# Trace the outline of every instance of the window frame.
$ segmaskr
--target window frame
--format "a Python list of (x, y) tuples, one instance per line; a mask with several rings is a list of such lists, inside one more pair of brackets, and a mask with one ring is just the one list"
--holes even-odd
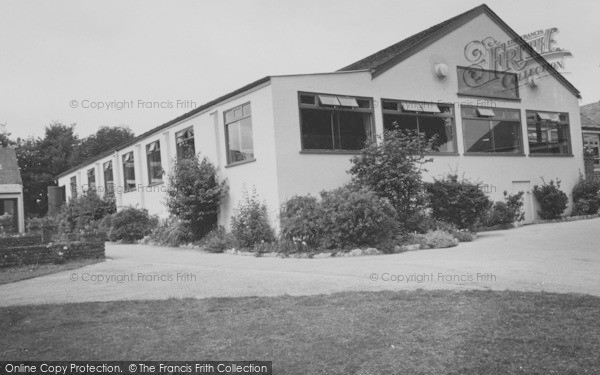
[[(229, 167), (248, 163), (256, 161), (255, 153), (254, 140), (254, 128), (252, 122), (252, 108), (251, 103), (250, 101), (242, 103), (231, 108), (223, 111), (223, 124), (225, 140), (226, 161), (227, 161), (226, 167)], [(231, 162), (229, 139), (229, 125), (234, 124), (243, 120), (247, 118), (251, 119), (250, 120), (250, 124), (252, 132), (252, 158), (238, 161)], [(242, 116), (234, 119), (228, 122), (227, 119), (227, 114), (233, 112), (239, 108), (242, 110)], [(245, 115), (243, 109), (245, 106), (249, 106), (250, 110), (248, 115)], [(241, 138), (240, 140), (240, 147), (241, 145)]]
[[(489, 98), (503, 100), (520, 102), (521, 100), (519, 86), (518, 74), (510, 72), (504, 71), (499, 71), (470, 66), (471, 67), (457, 65), (456, 69), (457, 75), (457, 96)], [(497, 96), (493, 95), (487, 95), (479, 93), (467, 93), (461, 92), (461, 83), (462, 81), (460, 69), (475, 69), (482, 72), (489, 73), (514, 76), (515, 80), (515, 85), (516, 97)]]
[[(88, 190), (90, 189), (95, 191), (96, 189), (97, 184), (96, 183), (96, 168), (94, 167), (87, 169), (86, 174), (87, 176)], [(93, 185), (92, 187), (92, 182), (90, 182), (90, 172), (92, 172), (91, 175), (92, 178), (93, 176)]]
[[(417, 131), (419, 131), (419, 117), (424, 116), (428, 118), (450, 118), (452, 121), (452, 128), (453, 136), (452, 143), (453, 151), (432, 151), (431, 154), (440, 155), (458, 155), (457, 133), (456, 114), (456, 109), (453, 102), (430, 102), (410, 100), (395, 99), (385, 98), (381, 98), (381, 102), (383, 126), (384, 133), (386, 129), (385, 118), (386, 114), (392, 115), (397, 114), (411, 116), (415, 117), (417, 120)], [(451, 112), (450, 114), (446, 114), (442, 111), (439, 113), (434, 113), (415, 111), (407, 111), (401, 109), (402, 103), (425, 104), (440, 106), (444, 106), (450, 108)], [(384, 102), (395, 102), (397, 105), (397, 110), (389, 109), (384, 108)]]
[[(175, 137), (176, 155), (178, 159), (183, 159), (188, 158), (183, 155), (183, 153), (181, 149), (181, 145), (187, 142), (191, 141), (192, 148), (194, 151), (192, 157), (196, 155), (195, 140), (195, 136), (194, 127), (193, 125), (180, 130), (175, 133)], [(181, 141), (179, 139), (181, 135), (186, 133), (191, 131), (191, 136)]]
[[(161, 154), (160, 139), (155, 141), (151, 142), (145, 146), (146, 152), (146, 162), (147, 166), (148, 182), (149, 186), (158, 185), (163, 183), (163, 177), (164, 171), (162, 167), (162, 158)], [(160, 180), (152, 182), (152, 169), (150, 157), (154, 154), (158, 154), (158, 161), (160, 164)], [(154, 145), (156, 145), (153, 151), (149, 149)]]
[[(360, 153), (360, 149), (353, 150), (349, 149), (310, 149), (305, 147), (302, 128), (303, 124), (302, 109), (312, 109), (337, 112), (353, 112), (366, 113), (370, 114), (370, 128), (365, 141), (372, 141), (376, 139), (376, 135), (374, 102), (374, 98), (370, 97), (354, 95), (337, 94), (317, 92), (297, 91), (299, 127), (300, 143), (301, 148), (299, 153), (308, 154), (356, 154)], [(366, 101), (370, 104), (368, 108), (361, 107), (345, 106), (340, 110), (337, 106), (329, 105), (321, 105), (317, 104), (320, 96), (348, 99), (353, 99), (357, 101)], [(314, 104), (302, 103), (302, 96), (314, 96)], [(336, 133), (333, 128), (334, 124), (331, 123), (332, 134)]]
[[(551, 111), (545, 110), (525, 109), (525, 119), (526, 133), (529, 151), (529, 156), (538, 157), (572, 157), (573, 155), (572, 141), (571, 130), (571, 125), (569, 112)], [(559, 125), (566, 125), (567, 129), (566, 135), (568, 135), (567, 144), (567, 153), (554, 153), (544, 152), (542, 153), (532, 152), (529, 143), (529, 125), (530, 123), (528, 117), (529, 113), (533, 113), (537, 115), (537, 113), (551, 113), (560, 115), (566, 115), (567, 120), (564, 122), (560, 121), (556, 122), (551, 122), (557, 124), (557, 130)], [(536, 120), (536, 122), (548, 122), (547, 120)]]
[[(104, 184), (105, 194), (110, 196), (114, 194), (114, 171), (113, 164), (112, 160), (106, 161), (108, 162), (103, 163), (103, 172)], [(110, 170), (110, 174), (111, 178), (110, 181), (106, 178), (108, 170)], [(109, 182), (113, 184), (110, 188), (108, 185)], [(107, 165), (109, 165), (109, 166), (107, 169)]]
[[(135, 156), (133, 151), (129, 151), (129, 152), (122, 154), (121, 161), (122, 161), (123, 177), (123, 192), (125, 193), (133, 191), (135, 191), (135, 185), (137, 181), (137, 177), (135, 171)], [(127, 161), (124, 159), (129, 155), (131, 155), (131, 161), (133, 170), (133, 174), (134, 186), (130, 188), (127, 184), (126, 165), (125, 165)]]
[[(522, 111), (518, 108), (494, 107), (488, 107), (468, 105), (460, 105), (463, 140), (464, 156), (526, 156), (524, 147), (523, 124)], [(463, 113), (463, 108), (480, 108), (493, 110), (508, 110), (517, 112), (519, 116), (519, 120), (508, 121), (520, 124), (519, 125), (519, 152), (490, 152), (468, 151), (467, 147), (468, 147), (465, 137), (466, 137), (466, 130), (465, 128), (466, 124), (465, 120), (484, 120), (488, 122), (490, 133), (493, 134), (491, 125), (493, 121), (499, 121), (498, 117), (478, 116), (465, 116)]]

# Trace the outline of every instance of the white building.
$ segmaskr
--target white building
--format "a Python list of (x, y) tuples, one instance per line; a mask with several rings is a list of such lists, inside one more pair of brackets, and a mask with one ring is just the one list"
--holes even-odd
[[(254, 189), (267, 204), (274, 225), (278, 226), (279, 207), (289, 197), (338, 187), (348, 181), (349, 158), (355, 154), (365, 140), (380, 134), (395, 121), (404, 127), (439, 136), (439, 152), (433, 154), (434, 161), (428, 165), (428, 179), (454, 171), (485, 184), (492, 200), (501, 200), (503, 192), (530, 191), (542, 179), (559, 178), (568, 194), (583, 169), (582, 142), (577, 90), (484, 4), (402, 41), (336, 72), (265, 77), (153, 129), (83, 165), (78, 166), (58, 176), (59, 186), (66, 186), (67, 199), (88, 186), (115, 187), (118, 206), (137, 206), (163, 216), (167, 215), (163, 202), (165, 182), (159, 171), (161, 166), (168, 174), (171, 159), (192, 149), (209, 157), (230, 185), (229, 195), (221, 207), (219, 223), (228, 227), (232, 213), (244, 191)], [(526, 220), (533, 221), (537, 209), (531, 194), (526, 194)], [(506, 46), (519, 46), (519, 55), (515, 56)], [(522, 70), (528, 54), (528, 63), (536, 69)], [(528, 75), (542, 72), (535, 79)], [(489, 41), (497, 41), (491, 50)]]
[(11, 148), (5, 148), (0, 146), (0, 217), (5, 218), (10, 224), (11, 229), (16, 232), (23, 233), (25, 229), (23, 191), (22, 181), (15, 150)]

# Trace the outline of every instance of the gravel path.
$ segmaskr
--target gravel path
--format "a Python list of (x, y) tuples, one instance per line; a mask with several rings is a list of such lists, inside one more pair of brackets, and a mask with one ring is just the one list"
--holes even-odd
[(95, 301), (161, 299), (173, 297), (192, 297), (196, 298), (254, 296), (304, 295), (351, 291), (363, 291), (413, 289), (482, 289), (587, 293), (600, 296), (600, 218), (582, 221), (533, 225), (510, 230), (481, 233), (476, 241), (448, 249), (425, 250), (392, 255), (315, 259), (268, 258), (203, 253), (193, 250), (141, 245), (107, 244), (107, 261), (82, 268), (0, 286), (0, 306)]

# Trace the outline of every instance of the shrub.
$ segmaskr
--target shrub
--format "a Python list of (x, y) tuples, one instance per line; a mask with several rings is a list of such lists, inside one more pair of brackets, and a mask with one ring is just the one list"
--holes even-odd
[(271, 228), (266, 205), (259, 201), (257, 194), (254, 190), (251, 196), (245, 192), (242, 200), (234, 212), (231, 222), (231, 233), (235, 239), (237, 245), (241, 248), (252, 248), (255, 244), (263, 242), (272, 242), (276, 239), (273, 229)]
[(460, 242), (470, 242), (474, 240), (475, 239), (475, 235), (474, 233), (467, 230), (461, 229), (463, 230), (456, 230), (452, 232), (450, 232), (454, 238)]
[(158, 222), (157, 218), (149, 215), (147, 209), (139, 209), (132, 207), (127, 207), (110, 216), (110, 229), (108, 235), (110, 241), (121, 241), (129, 243), (139, 240), (151, 233), (153, 229), (157, 226)]
[(352, 175), (354, 184), (371, 190), (381, 197), (387, 198), (397, 212), (399, 222), (409, 229), (417, 222), (415, 218), (425, 205), (426, 201), (426, 196), (422, 179), (423, 165), (432, 160), (425, 158), (427, 151), (431, 150), (433, 140), (427, 140), (423, 134), (402, 130), (396, 127), (392, 130), (386, 131), (379, 141), (369, 143), (362, 149), (360, 154), (350, 159), (353, 165), (348, 172)]
[(85, 231), (94, 222), (99, 222), (107, 216), (116, 212), (116, 205), (114, 196), (106, 196), (100, 197), (94, 190), (90, 189), (83, 194), (69, 200), (63, 207), (57, 218), (58, 224), (58, 232), (62, 235), (73, 233), (80, 233)]
[(484, 224), (489, 227), (499, 225), (509, 225), (524, 220), (524, 213), (522, 210), (524, 203), (523, 199), (524, 193), (522, 191), (512, 195), (508, 194), (506, 191), (504, 192), (505, 202), (496, 201), (489, 211)]
[(299, 246), (304, 246), (313, 249), (318, 247), (321, 239), (321, 226), (320, 221), (322, 218), (322, 211), (320, 203), (316, 197), (308, 195), (306, 196), (295, 196), (289, 199), (282, 205), (280, 213), (281, 229), (281, 237), (295, 243)]
[(230, 233), (227, 233), (223, 227), (219, 227), (208, 233), (202, 240), (201, 243), (205, 251), (212, 253), (221, 253), (228, 249), (233, 248), (235, 241), (233, 237)]
[(573, 187), (572, 193), (574, 206), (572, 214), (575, 215), (597, 214), (600, 207), (600, 180), (596, 179), (585, 179), (580, 172), (578, 183)]
[(538, 213), (542, 219), (552, 219), (559, 218), (566, 208), (567, 207), (568, 199), (567, 195), (560, 189), (560, 185), (561, 181), (557, 178), (556, 183), (552, 180), (547, 184), (542, 177), (542, 186), (535, 185), (532, 192), (540, 205), (541, 209)]
[(0, 234), (8, 234), (16, 231), (15, 230), (13, 223), (13, 216), (5, 212), (4, 214), (0, 215)]
[(148, 240), (154, 244), (175, 247), (192, 242), (194, 236), (190, 229), (190, 225), (183, 222), (175, 217), (171, 216), (171, 217), (159, 221), (157, 225), (148, 236)]
[(381, 198), (374, 192), (366, 189), (354, 189), (347, 186), (330, 191), (322, 192), (321, 211), (322, 218), (318, 221), (322, 229), (322, 236), (321, 243), (323, 247), (343, 249), (362, 246), (375, 246), (386, 243), (396, 235), (396, 211), (387, 199)]
[(433, 231), (430, 231), (424, 234), (416, 235), (422, 248), (445, 248), (457, 246), (459, 241), (451, 234), (445, 231), (441, 230), (437, 230)]
[(226, 180), (219, 182), (217, 178), (217, 171), (213, 164), (205, 157), (200, 161), (196, 156), (188, 159), (177, 159), (169, 177), (169, 186), (167, 190), (166, 205), (171, 215), (178, 218), (183, 226), (188, 226), (190, 231), (193, 235), (193, 239), (199, 239), (216, 227), (217, 219), (217, 211), (222, 197), (227, 193), (228, 189)]
[(433, 183), (427, 184), (427, 188), (429, 195), (433, 218), (453, 224), (460, 229), (468, 229), (473, 227), (479, 221), (480, 221), (492, 204), (483, 189), (481, 183), (474, 183), (465, 179), (459, 180), (458, 174), (449, 174), (441, 179), (434, 179)]

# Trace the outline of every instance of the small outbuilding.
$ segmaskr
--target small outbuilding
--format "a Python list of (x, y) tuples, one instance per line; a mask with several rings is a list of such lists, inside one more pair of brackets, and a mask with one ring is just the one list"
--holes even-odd
[(16, 232), (23, 233), (25, 229), (24, 216), (23, 191), (23, 186), (15, 150), (11, 148), (6, 148), (0, 147), (0, 233), (5, 233)]

